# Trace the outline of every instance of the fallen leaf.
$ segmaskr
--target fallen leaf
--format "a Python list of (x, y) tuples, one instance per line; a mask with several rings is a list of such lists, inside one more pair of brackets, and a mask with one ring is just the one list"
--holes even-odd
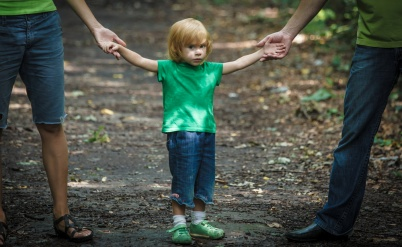
[(106, 115), (113, 115), (114, 113), (112, 110), (104, 108), (104, 109), (101, 110), (101, 114)]
[(271, 223), (268, 223), (267, 226), (273, 228), (282, 228), (284, 227), (280, 224), (275, 222)]

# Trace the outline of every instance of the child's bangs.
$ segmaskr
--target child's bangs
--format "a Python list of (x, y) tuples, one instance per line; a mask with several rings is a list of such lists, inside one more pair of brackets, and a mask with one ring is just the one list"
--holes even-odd
[(184, 40), (184, 43), (187, 44), (200, 44), (203, 42), (209, 42), (208, 38), (208, 34), (204, 31), (198, 30), (197, 31), (193, 31), (188, 33), (186, 40)]

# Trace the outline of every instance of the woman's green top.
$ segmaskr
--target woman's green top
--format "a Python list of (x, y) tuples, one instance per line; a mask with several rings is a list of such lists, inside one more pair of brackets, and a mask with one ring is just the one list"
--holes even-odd
[(35, 14), (53, 11), (56, 10), (56, 7), (53, 1), (54, 0), (0, 0), (0, 16), (24, 15), (29, 14)]

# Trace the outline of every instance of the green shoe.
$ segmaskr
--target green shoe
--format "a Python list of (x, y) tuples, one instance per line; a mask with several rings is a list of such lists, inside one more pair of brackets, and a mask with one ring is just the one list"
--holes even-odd
[(212, 226), (208, 223), (209, 222), (205, 220), (198, 224), (190, 224), (190, 235), (194, 237), (208, 238), (213, 239), (219, 239), (223, 238), (225, 234), (223, 230)]
[(192, 239), (189, 233), (185, 224), (181, 224), (171, 229), (167, 230), (167, 232), (172, 233), (173, 233), (172, 238), (172, 242), (176, 244), (190, 244), (192, 243)]

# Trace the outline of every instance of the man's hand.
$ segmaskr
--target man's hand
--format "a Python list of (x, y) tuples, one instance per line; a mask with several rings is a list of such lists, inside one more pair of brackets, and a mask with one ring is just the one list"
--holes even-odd
[(260, 61), (265, 61), (275, 59), (281, 59), (286, 56), (290, 49), (292, 44), (292, 39), (290, 35), (282, 31), (280, 31), (268, 35), (260, 41), (257, 43), (257, 47), (264, 47), (264, 46), (266, 42), (275, 44), (276, 43), (280, 43), (284, 44), (285, 48), (285, 51), (280, 53), (272, 53), (267, 50), (264, 49), (264, 54)]

